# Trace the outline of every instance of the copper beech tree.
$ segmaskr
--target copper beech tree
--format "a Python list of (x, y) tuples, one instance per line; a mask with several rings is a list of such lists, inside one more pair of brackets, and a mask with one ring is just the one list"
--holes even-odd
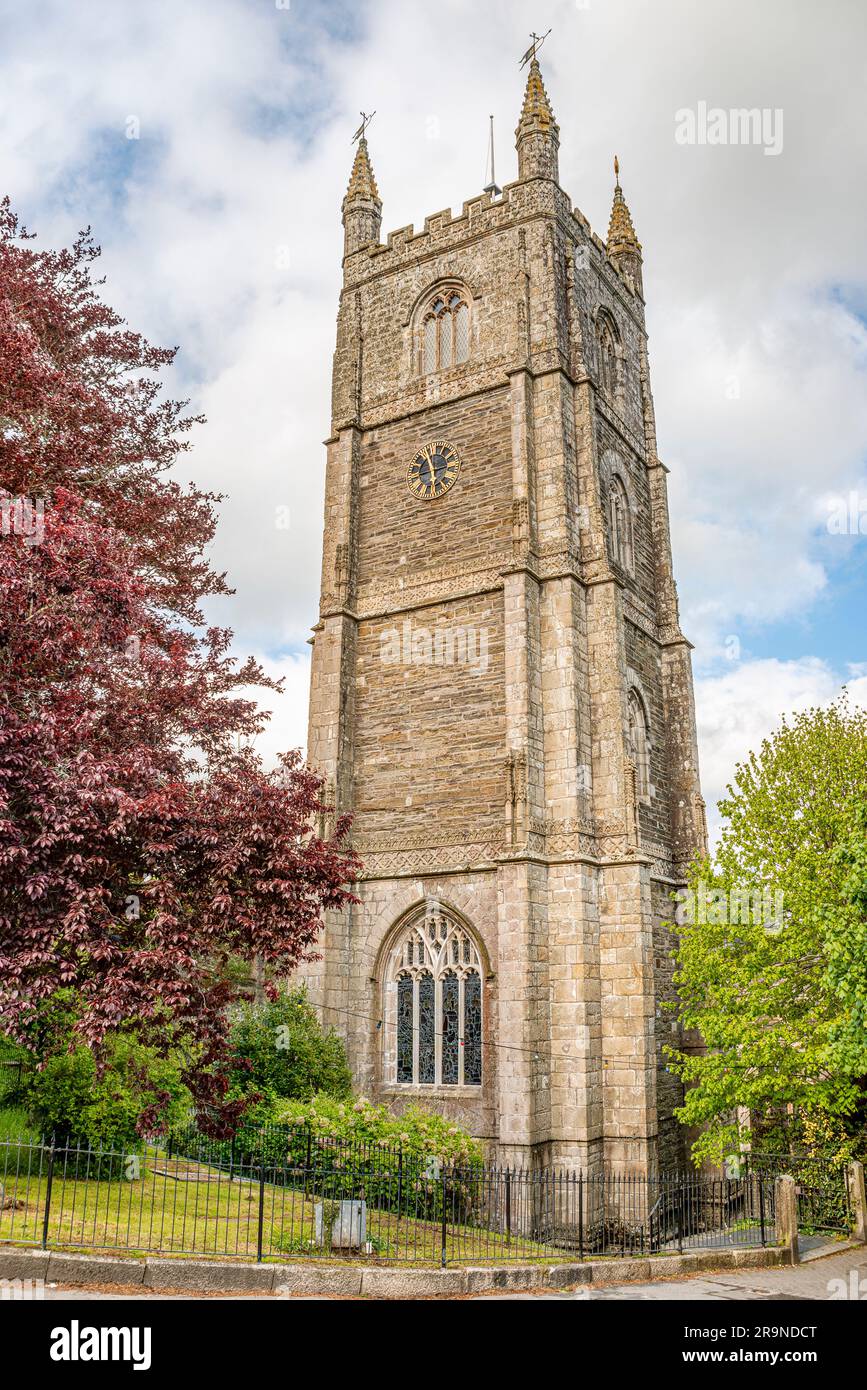
[[(230, 590), (204, 555), (215, 529), (218, 496), (180, 485), (169, 474), (194, 424), (183, 403), (162, 399), (159, 375), (175, 353), (150, 347), (101, 300), (90, 270), (97, 251), (86, 234), (60, 253), (35, 249), (6, 202), (0, 205), (0, 701), (0, 1031), (26, 1044), (48, 1003), (62, 990), (75, 1000), (74, 1040), (99, 1050), (117, 1030), (132, 1029), (142, 1042), (182, 1055), (186, 1082), (212, 1132), (231, 1129), (241, 1105), (228, 1100), (227, 1007), (235, 996), (228, 960), (261, 958), (275, 974), (290, 971), (315, 945), (323, 911), (346, 903), (358, 865), (345, 844), (347, 819), (337, 817), (327, 834), (320, 780), (292, 753), (270, 774), (249, 747), (265, 718), (240, 688), (271, 683), (255, 662), (231, 659), (229, 631), (203, 627), (201, 600)], [(142, 1130), (159, 1126), (159, 1105), (141, 1117)]]

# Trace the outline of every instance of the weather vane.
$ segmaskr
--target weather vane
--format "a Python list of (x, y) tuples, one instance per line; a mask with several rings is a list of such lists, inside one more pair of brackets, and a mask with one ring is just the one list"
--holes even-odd
[(369, 124), (377, 112), (375, 111), (369, 114), (369, 115), (362, 110), (360, 113), (362, 120), (361, 124), (352, 137), (351, 143), (355, 143), (359, 139), (364, 137), (366, 129)]
[(531, 59), (535, 59), (538, 48), (542, 45), (552, 30), (550, 28), (547, 32), (541, 36), (531, 31), (531, 38), (533, 41), (522, 58), (519, 63), (519, 68), (523, 68)]

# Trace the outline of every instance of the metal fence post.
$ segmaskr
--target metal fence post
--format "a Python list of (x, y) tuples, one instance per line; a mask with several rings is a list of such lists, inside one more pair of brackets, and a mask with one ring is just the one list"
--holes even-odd
[(447, 1178), (445, 1165), (441, 1173), (441, 1195), (442, 1211), (441, 1234), (441, 1267), (445, 1269), (447, 1262), (447, 1209), (446, 1205), (447, 1199)]
[(505, 1173), (505, 1211), (506, 1237), (508, 1243), (511, 1239), (511, 1169), (507, 1167)]
[(759, 1196), (759, 1204), (760, 1226), (761, 1243), (764, 1247), (766, 1243), (765, 1216), (764, 1191), (764, 1182), (761, 1176), (758, 1178)]
[(584, 1255), (584, 1235), (583, 1210), (584, 1206), (583, 1181), (583, 1171), (578, 1174), (578, 1216), (579, 1238), (579, 1260), (583, 1261)]
[(50, 1211), (53, 1181), (53, 1175), (55, 1151), (52, 1138), (52, 1142), (48, 1152), (48, 1160), (47, 1179), (42, 1236), (42, 1250), (47, 1250)]
[(684, 1195), (683, 1190), (684, 1184), (684, 1180), (681, 1176), (678, 1183), (678, 1197), (675, 1205), (676, 1213), (676, 1234), (678, 1249), (678, 1253), (683, 1253), (683, 1205)]
[(398, 1174), (397, 1197), (397, 1220), (400, 1221), (402, 1214), (403, 1176), (403, 1170), (402, 1149), (398, 1154)]
[(263, 1246), (264, 1210), (265, 1182), (265, 1170), (263, 1164), (259, 1170), (259, 1196), (258, 1219), (257, 1246), (257, 1262), (262, 1262)]

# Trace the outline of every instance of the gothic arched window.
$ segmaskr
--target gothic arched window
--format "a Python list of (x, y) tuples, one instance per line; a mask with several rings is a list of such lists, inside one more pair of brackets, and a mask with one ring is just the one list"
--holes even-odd
[(482, 1085), (482, 973), (479, 953), (467, 929), (445, 909), (437, 907), (417, 916), (401, 933), (391, 953), (390, 979), (396, 991), (396, 1083), (411, 1085)]
[(470, 338), (469, 308), (465, 297), (460, 291), (453, 289), (436, 295), (428, 307), (423, 317), (421, 329), (421, 371), (426, 374), (461, 364), (468, 359)]
[(609, 531), (610, 535), (611, 559), (629, 573), (633, 568), (633, 548), (632, 511), (628, 495), (622, 479), (615, 474), (611, 479), (608, 492)]
[(648, 719), (643, 699), (636, 689), (631, 687), (627, 697), (627, 742), (628, 754), (636, 770), (636, 790), (639, 799), (650, 799), (650, 745)]
[(609, 398), (614, 398), (618, 384), (618, 357), (617, 344), (613, 328), (607, 315), (600, 315), (597, 331), (597, 341), (599, 364), (599, 376), (602, 389)]

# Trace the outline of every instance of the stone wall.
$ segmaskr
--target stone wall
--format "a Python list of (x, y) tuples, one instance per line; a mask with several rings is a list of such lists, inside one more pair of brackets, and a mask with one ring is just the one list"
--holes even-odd
[(494, 592), (394, 613), (359, 623), (355, 698), (356, 712), (353, 804), (359, 832), (369, 846), (381, 835), (420, 847), (441, 843), (450, 832), (497, 834), (502, 825), (504, 710), (502, 593)]

